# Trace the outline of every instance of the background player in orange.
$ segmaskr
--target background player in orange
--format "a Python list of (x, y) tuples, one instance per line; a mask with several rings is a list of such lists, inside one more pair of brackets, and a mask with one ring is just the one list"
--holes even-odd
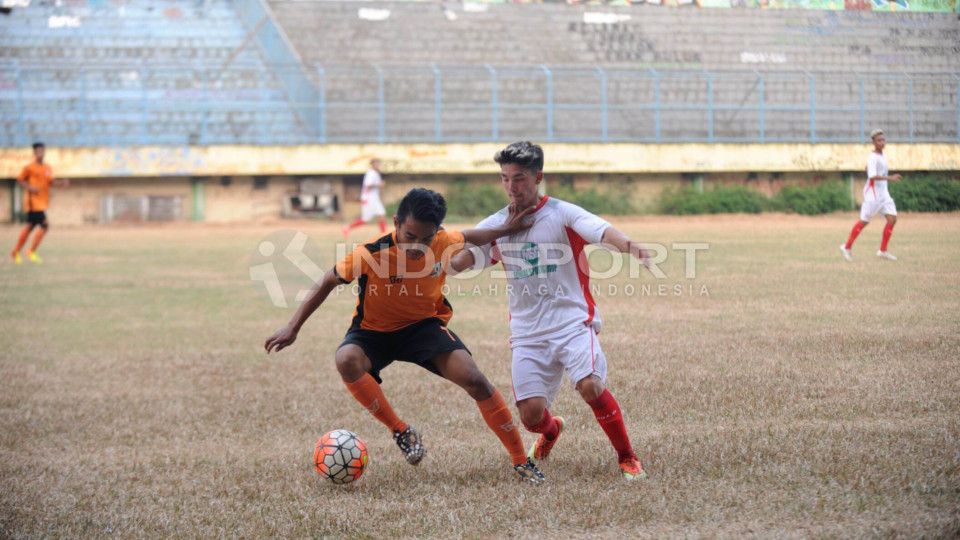
[(395, 360), (413, 363), (460, 386), (475, 400), (487, 425), (497, 436), (510, 455), (520, 480), (536, 483), (543, 482), (543, 475), (526, 455), (520, 432), (503, 397), (479, 369), (466, 346), (447, 326), (453, 311), (442, 292), (451, 256), (468, 244), (483, 246), (497, 238), (529, 227), (523, 219), (533, 211), (512, 212), (496, 228), (457, 231), (441, 228), (447, 209), (443, 197), (432, 191), (416, 187), (402, 199), (394, 219), (395, 231), (356, 248), (326, 273), (286, 326), (267, 339), (264, 346), (267, 352), (280, 351), (294, 342), (302, 325), (338, 285), (358, 280), (359, 296), (353, 321), (335, 356), (336, 366), (344, 383), (356, 400), (392, 431), (396, 443), (410, 464), (418, 464), (426, 453), (419, 432), (396, 414), (379, 386), (380, 372)]
[(49, 203), (51, 184), (60, 187), (69, 187), (69, 180), (65, 179), (54, 181), (52, 169), (49, 165), (44, 163), (45, 146), (41, 141), (33, 144), (34, 161), (23, 168), (17, 180), (25, 191), (24, 204), (27, 220), (27, 225), (22, 229), (15, 247), (11, 254), (15, 264), (22, 264), (21, 251), (26, 243), (31, 232), (35, 227), (39, 227), (27, 254), (27, 258), (34, 263), (39, 264), (43, 262), (36, 252), (48, 228), (46, 213)]

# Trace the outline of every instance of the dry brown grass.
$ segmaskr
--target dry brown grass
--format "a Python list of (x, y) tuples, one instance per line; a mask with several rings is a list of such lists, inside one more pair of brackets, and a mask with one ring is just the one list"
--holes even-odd
[[(537, 536), (958, 536), (960, 527), (960, 216), (903, 215), (891, 248), (902, 260), (890, 264), (873, 258), (881, 227), (869, 226), (855, 249), (856, 263), (845, 264), (836, 250), (855, 218), (852, 214), (818, 218), (783, 216), (684, 218), (647, 217), (618, 223), (641, 240), (711, 242), (693, 284), (708, 286), (709, 295), (600, 297), (606, 324), (602, 338), (611, 366), (610, 386), (621, 402), (632, 436), (652, 475), (645, 483), (625, 484), (618, 479), (612, 452), (586, 406), (566, 387), (553, 410), (567, 417), (570, 428), (544, 468), (550, 483), (540, 488), (515, 483), (505, 455), (465, 393), (413, 366), (398, 364), (385, 371), (385, 391), (402, 416), (422, 429), (430, 449), (419, 469), (405, 465), (386, 431), (351, 399), (336, 376), (331, 356), (348, 324), (353, 300), (336, 297), (311, 320), (294, 347), (268, 359), (260, 348), (264, 338), (286, 320), (292, 310), (273, 308), (246, 273), (259, 239), (284, 237), (276, 230), (298, 228), (310, 233), (326, 264), (338, 231), (334, 225), (280, 223), (273, 226), (53, 229), (44, 246), (45, 266), (0, 267), (0, 537), (423, 536), (428, 537)], [(469, 343), (484, 371), (505, 394), (510, 394), (505, 297), (452, 297), (457, 313), (451, 326)], [(370, 447), (372, 462), (361, 484), (343, 489), (323, 482), (311, 471), (311, 446), (323, 431), (341, 427), (357, 431)], [(676, 257), (667, 264), (669, 285), (685, 282)], [(16, 230), (4, 228), (1, 243), (12, 244)]]

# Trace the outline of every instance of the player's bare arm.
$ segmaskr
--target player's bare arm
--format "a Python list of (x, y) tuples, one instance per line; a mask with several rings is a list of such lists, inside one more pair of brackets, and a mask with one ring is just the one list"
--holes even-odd
[(535, 211), (535, 207), (530, 207), (520, 210), (514, 205), (511, 204), (508, 217), (504, 223), (498, 227), (487, 229), (470, 229), (462, 231), (466, 243), (478, 246), (482, 246), (490, 243), (501, 237), (510, 235), (516, 232), (528, 229), (532, 226), (532, 222), (526, 219), (531, 213)]
[(40, 189), (36, 187), (31, 186), (26, 180), (20, 178), (16, 179), (18, 184), (29, 193), (39, 193)]
[(875, 176), (870, 178), (869, 180), (874, 181), (883, 181), (887, 180), (894, 181), (902, 181), (902, 175), (898, 174), (886, 176), (881, 175)]
[(464, 248), (454, 255), (450, 260), (449, 269), (448, 273), (454, 275), (466, 269), (472, 268), (475, 263), (475, 258), (472, 251)]
[(301, 327), (306, 321), (322, 304), (333, 290), (339, 285), (340, 281), (332, 268), (325, 273), (319, 283), (315, 285), (307, 300), (303, 302), (288, 324), (276, 332), (266, 340), (264, 347), (267, 353), (279, 351), (294, 343)]
[(614, 227), (607, 227), (602, 236), (601, 240), (601, 244), (609, 249), (623, 253), (628, 253), (638, 259), (645, 265), (649, 265), (649, 259), (647, 251), (643, 249), (639, 243), (633, 241), (622, 232)]

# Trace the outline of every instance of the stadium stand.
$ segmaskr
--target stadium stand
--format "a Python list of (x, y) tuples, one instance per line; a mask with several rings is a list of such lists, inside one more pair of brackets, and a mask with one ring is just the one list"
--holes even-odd
[[(281, 26), (306, 62), (320, 66), (328, 103), (327, 130), (330, 139), (357, 140), (510, 139), (533, 134), (553, 140), (651, 141), (859, 141), (875, 123), (914, 140), (957, 140), (958, 75), (960, 71), (960, 25), (955, 14), (812, 10), (706, 9), (642, 5), (623, 7), (589, 5), (271, 0), (270, 4)], [(383, 112), (368, 104), (379, 102), (378, 91), (386, 102)], [(434, 109), (438, 92), (443, 106), (440, 114)], [(419, 69), (389, 67), (419, 63)], [(543, 104), (555, 104), (550, 114)]]
[(310, 142), (464, 142), (508, 140), (523, 137), (562, 142), (862, 142), (873, 125), (882, 125), (903, 141), (960, 142), (960, 26), (955, 13), (803, 9), (709, 9), (692, 6), (383, 2), (328, 0), (158, 0), (135, 2), (116, 0), (35, 1), (0, 18), (0, 146), (22, 145), (39, 136), (57, 145), (204, 144), (294, 144)]
[(248, 143), (281, 144), (303, 140), (308, 130), (290, 107), (284, 83), (269, 66), (230, 2), (219, 0), (129, 2), (70, 0), (58, 2), (34, 2), (0, 17), (0, 146), (24, 145), (37, 138), (58, 146)]

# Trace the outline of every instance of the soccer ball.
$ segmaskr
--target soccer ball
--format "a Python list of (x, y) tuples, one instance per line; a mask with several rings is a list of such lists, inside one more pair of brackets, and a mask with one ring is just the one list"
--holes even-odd
[(369, 460), (365, 443), (353, 432), (342, 429), (337, 429), (324, 434), (317, 442), (314, 454), (314, 461), (316, 472), (336, 484), (347, 484), (359, 479), (362, 475)]

